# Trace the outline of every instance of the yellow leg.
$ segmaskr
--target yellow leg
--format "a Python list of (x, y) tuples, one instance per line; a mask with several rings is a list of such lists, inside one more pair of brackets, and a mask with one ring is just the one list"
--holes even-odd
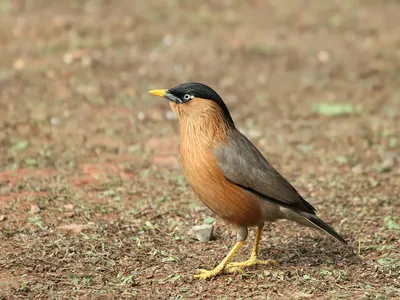
[(223, 260), (212, 270), (207, 270), (201, 269), (197, 270), (197, 273), (200, 273), (198, 274), (193, 277), (200, 279), (208, 279), (217, 275), (222, 272), (228, 263), (231, 259), (236, 253), (244, 244), (244, 241), (239, 241), (241, 242), (237, 242), (231, 250)]
[(256, 236), (251, 254), (249, 259), (245, 261), (241, 262), (234, 262), (227, 264), (226, 269), (225, 267), (226, 272), (234, 273), (241, 272), (242, 272), (241, 268), (245, 267), (249, 267), (257, 264), (268, 265), (276, 265), (280, 264), (277, 261), (273, 260), (259, 260), (257, 257), (259, 248), (259, 244), (262, 232), (263, 226), (259, 226)]

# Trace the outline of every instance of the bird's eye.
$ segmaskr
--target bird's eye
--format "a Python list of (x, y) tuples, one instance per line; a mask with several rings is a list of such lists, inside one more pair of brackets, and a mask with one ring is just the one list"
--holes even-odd
[(183, 97), (183, 99), (187, 101), (193, 98), (190, 94), (185, 94)]

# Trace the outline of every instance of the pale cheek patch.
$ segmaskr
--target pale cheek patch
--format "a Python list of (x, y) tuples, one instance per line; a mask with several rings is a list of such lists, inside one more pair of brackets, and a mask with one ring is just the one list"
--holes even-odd
[(169, 102), (171, 110), (177, 115), (178, 118), (182, 117), (181, 116), (181, 107), (182, 105), (172, 102)]

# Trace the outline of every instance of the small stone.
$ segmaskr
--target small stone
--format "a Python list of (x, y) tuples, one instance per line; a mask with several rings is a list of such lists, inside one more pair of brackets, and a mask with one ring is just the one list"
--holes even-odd
[(61, 122), (60, 121), (59, 119), (55, 117), (51, 117), (50, 121), (51, 125), (57, 125)]
[(74, 208), (75, 207), (71, 204), (65, 204), (64, 207), (66, 210), (73, 210)]
[(6, 216), (4, 215), (0, 215), (0, 222), (5, 221), (6, 220)]
[(91, 65), (92, 63), (92, 58), (89, 56), (85, 56), (83, 57), (82, 57), (81, 61), (82, 65), (86, 67)]
[(211, 224), (204, 224), (202, 225), (198, 225), (194, 226), (190, 229), (189, 233), (192, 237), (197, 239), (201, 242), (207, 242), (211, 240), (213, 232), (214, 226)]
[(66, 212), (64, 215), (64, 217), (68, 218), (72, 218), (76, 215), (75, 214), (74, 212)]
[(174, 37), (170, 34), (168, 34), (164, 36), (163, 41), (163, 42), (165, 46), (170, 46), (172, 45), (174, 41)]
[(62, 230), (69, 231), (75, 233), (79, 233), (84, 230), (89, 228), (91, 227), (87, 224), (70, 224), (66, 225), (61, 225), (57, 227), (57, 229)]
[(360, 206), (362, 203), (362, 201), (360, 197), (354, 197), (352, 200), (353, 205), (358, 206)]
[(330, 56), (328, 52), (323, 50), (322, 52), (321, 50), (318, 54), (318, 59), (319, 61), (324, 63), (330, 60)]
[(24, 69), (25, 63), (26, 62), (22, 59), (16, 59), (18, 60), (14, 61), (13, 66), (15, 70), (20, 70)]
[(395, 166), (396, 162), (396, 154), (395, 152), (387, 151), (383, 154), (383, 160), (380, 167), (382, 171), (389, 171)]
[(352, 172), (356, 174), (362, 174), (364, 171), (361, 165), (357, 165), (352, 168)]
[(36, 205), (34, 204), (32, 204), (30, 208), (30, 212), (33, 214), (35, 214), (39, 213), (41, 209)]
[(145, 120), (146, 116), (144, 112), (142, 111), (140, 111), (137, 116), (138, 120), (141, 121)]
[(70, 64), (72, 63), (74, 59), (72, 54), (71, 53), (67, 53), (63, 55), (63, 62), (66, 64)]
[(307, 293), (303, 293), (305, 292), (297, 291), (299, 292), (295, 292), (290, 296), (294, 299), (299, 299), (310, 298), (314, 295)]
[(369, 203), (373, 206), (379, 206), (379, 204), (380, 204), (378, 199), (376, 198), (371, 198), (370, 200), (369, 198)]

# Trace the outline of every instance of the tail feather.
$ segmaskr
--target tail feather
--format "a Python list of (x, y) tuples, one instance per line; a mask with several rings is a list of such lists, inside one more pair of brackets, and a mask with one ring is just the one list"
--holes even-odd
[(302, 216), (304, 217), (313, 224), (315, 228), (328, 234), (336, 239), (345, 245), (349, 244), (332, 228), (317, 216), (312, 214), (307, 213), (303, 213)]
[(294, 221), (299, 224), (319, 230), (326, 233), (339, 241), (345, 245), (347, 245), (347, 243), (336, 231), (314, 214), (306, 212), (301, 212), (295, 211), (291, 209), (283, 207), (280, 207), (280, 210), (286, 219)]

